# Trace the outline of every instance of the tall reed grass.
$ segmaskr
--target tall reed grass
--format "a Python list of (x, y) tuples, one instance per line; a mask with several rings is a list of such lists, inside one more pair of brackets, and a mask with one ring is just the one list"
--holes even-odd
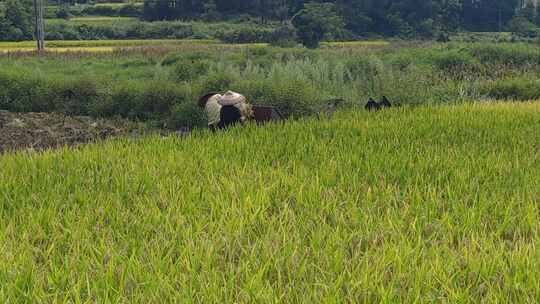
[[(177, 120), (182, 117), (198, 117), (197, 109), (191, 106), (200, 94), (210, 91), (236, 90), (246, 94), (253, 103), (275, 105), (287, 115), (296, 116), (308, 115), (329, 99), (342, 98), (346, 107), (361, 107), (369, 97), (388, 96), (392, 101), (407, 105), (451, 103), (494, 98), (520, 100), (540, 98), (540, 93), (533, 88), (540, 77), (540, 50), (533, 45), (519, 44), (433, 44), (416, 47), (410, 45), (394, 44), (359, 47), (355, 44), (312, 50), (294, 48), (282, 49), (261, 45), (234, 46), (219, 44), (179, 43), (175, 48), (159, 47), (144, 49), (120, 50), (110, 54), (50, 54), (38, 58), (27, 56), (0, 56), (0, 109), (16, 111), (66, 111), (65, 103), (76, 113), (99, 116), (114, 115), (154, 121), (163, 126), (174, 127), (199, 125), (202, 121)], [(160, 106), (134, 106), (134, 102), (140, 104), (160, 103)], [(130, 98), (122, 98), (127, 87)], [(129, 113), (116, 109), (130, 108)], [(195, 112), (177, 113), (180, 109)], [(163, 96), (158, 88), (162, 88), (167, 94)], [(169, 99), (162, 108), (164, 96)], [(80, 88), (84, 84), (88, 84), (89, 88)]]

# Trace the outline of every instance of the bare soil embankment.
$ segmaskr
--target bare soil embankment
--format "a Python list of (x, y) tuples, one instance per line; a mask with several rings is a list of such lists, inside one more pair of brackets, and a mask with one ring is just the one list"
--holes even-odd
[(41, 150), (66, 146), (73, 146), (78, 144), (92, 142), (112, 137), (141, 134), (142, 130), (141, 126), (135, 123), (121, 120), (110, 120), (96, 119), (89, 117), (80, 116), (74, 117), (56, 113), (13, 113), (5, 111), (0, 111), (0, 153), (19, 150)]

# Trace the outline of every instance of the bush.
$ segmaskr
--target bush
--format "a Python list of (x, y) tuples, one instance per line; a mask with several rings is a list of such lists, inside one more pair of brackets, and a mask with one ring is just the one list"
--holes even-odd
[(373, 55), (367, 56), (362, 55), (353, 57), (346, 61), (345, 66), (349, 72), (351, 79), (348, 80), (353, 80), (357, 78), (366, 79), (372, 79), (379, 76), (379, 75), (383, 74), (385, 68), (383, 63), (379, 57)]
[(284, 25), (274, 30), (270, 37), (269, 42), (272, 46), (283, 47), (295, 47), (297, 38), (296, 30), (293, 26)]
[(173, 79), (180, 81), (187, 81), (196, 79), (202, 76), (207, 74), (209, 67), (209, 63), (205, 61), (195, 60), (190, 61), (186, 61), (180, 62), (176, 64), (173, 70)]
[(27, 77), (27, 75), (16, 73), (0, 73), (0, 109), (16, 112), (40, 112), (44, 111), (48, 112), (54, 110), (54, 104), (48, 96), (50, 91), (45, 81), (36, 77)]
[(435, 67), (440, 70), (447, 73), (477, 72), (480, 68), (480, 64), (471, 54), (466, 51), (462, 50), (449, 50), (443, 52), (437, 53), (433, 53), (431, 59)]
[(115, 25), (99, 25), (60, 23), (54, 23), (47, 26), (46, 39), (51, 40), (89, 40), (112, 39), (183, 39), (191, 37), (194, 33), (191, 25), (179, 22), (157, 22), (151, 23), (140, 22), (136, 23), (131, 23)]
[[(190, 87), (162, 81), (143, 82), (135, 81), (124, 82), (111, 89), (92, 78), (66, 79), (47, 79), (39, 77), (31, 77), (22, 73), (0, 73), (0, 109), (16, 112), (59, 112), (70, 115), (90, 115), (100, 117), (111, 117), (116, 116), (143, 121), (153, 121), (158, 123), (163, 127), (180, 126), (194, 126), (200, 124), (200, 118), (196, 114), (194, 108), (177, 105), (196, 104)], [(187, 112), (181, 116), (180, 109), (190, 109), (191, 112)], [(174, 125), (167, 125), (173, 120)]]
[(540, 63), (540, 53), (533, 48), (520, 45), (510, 44), (495, 45), (493, 44), (481, 44), (477, 45), (474, 45), (469, 48), (470, 53), (483, 64), (488, 65), (493, 65), (497, 64), (517, 66), (518, 65), (535, 65)]
[(228, 30), (222, 31), (218, 31), (215, 36), (223, 42), (228, 43), (263, 43), (270, 42), (272, 39), (273, 31), (270, 29), (253, 26), (248, 26), (237, 29)]
[(437, 33), (436, 40), (438, 42), (445, 43), (450, 42), (450, 34), (448, 32), (444, 31), (440, 31)]
[(332, 38), (341, 36), (339, 32), (343, 30), (346, 25), (335, 4), (331, 3), (307, 3), (301, 11), (296, 16), (293, 20), (293, 23), (298, 33), (298, 38), (303, 45), (309, 48), (317, 48), (325, 36)]
[(142, 16), (143, 12), (143, 6), (138, 6), (131, 4), (127, 4), (129, 5), (115, 6), (101, 5), (97, 6), (93, 5), (84, 7), (79, 14), (82, 15), (107, 16), (112, 17), (137, 17)]
[(90, 113), (90, 109), (102, 95), (98, 91), (99, 85), (95, 80), (91, 79), (82, 78), (78, 79), (67, 80), (63, 79), (59, 80), (54, 80), (50, 83), (49, 90), (49, 97), (52, 98), (54, 105), (54, 110), (71, 115), (87, 115)]
[(535, 100), (540, 98), (540, 81), (521, 78), (515, 79), (508, 79), (492, 81), (482, 85), (480, 89), (481, 94), (491, 98), (503, 100)]
[(206, 118), (203, 111), (201, 110), (195, 102), (187, 102), (176, 104), (172, 107), (170, 117), (167, 123), (167, 127), (171, 129), (178, 129), (183, 127), (187, 127), (191, 128), (196, 127), (200, 127), (204, 126), (206, 122)]
[(64, 6), (56, 12), (56, 18), (62, 19), (66, 19), (66, 20), (70, 18), (71, 16), (71, 14), (68, 7)]
[(515, 34), (519, 36), (526, 37), (536, 37), (537, 33), (537, 29), (536, 25), (523, 16), (518, 16), (509, 21), (508, 30)]
[(205, 52), (204, 52), (194, 51), (196, 52), (191, 52), (186, 54), (184, 53), (173, 53), (166, 56), (164, 58), (161, 63), (162, 66), (168, 66), (176, 64), (180, 62), (187, 61), (206, 61), (210, 62), (212, 58), (212, 57), (209, 53)]
[(237, 80), (237, 74), (229, 73), (225, 71), (212, 71), (203, 79), (202, 84), (202, 92), (214, 92), (225, 91), (231, 88), (232, 84)]
[(276, 106), (284, 116), (299, 116), (311, 113), (311, 107), (321, 101), (321, 94), (313, 84), (305, 80), (281, 77), (274, 77), (270, 80), (256, 79), (245, 79), (235, 82), (232, 86), (233, 90), (239, 91), (245, 94), (252, 103)]

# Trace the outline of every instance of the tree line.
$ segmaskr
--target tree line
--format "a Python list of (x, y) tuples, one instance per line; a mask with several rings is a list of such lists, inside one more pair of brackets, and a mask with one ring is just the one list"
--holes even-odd
[(274, 19), (282, 21), (289, 20), (305, 8), (306, 3), (323, 3), (333, 5), (339, 17), (343, 19), (344, 29), (356, 33), (377, 33), (385, 35), (406, 35), (414, 32), (421, 33), (432, 30), (436, 28), (449, 31), (465, 30), (470, 31), (496, 31), (503, 30), (510, 20), (524, 11), (530, 22), (539, 23), (540, 7), (534, 7), (534, 0), (466, 0), (312, 0), (159, 0), (144, 0), (144, 19), (151, 20), (195, 19), (203, 17), (210, 19), (219, 19), (234, 15), (245, 15), (256, 16), (263, 22)]
[[(397, 36), (405, 38), (431, 38), (458, 31), (507, 31), (536, 32), (536, 27), (540, 25), (540, 5), (534, 5), (537, 0), (308, 0), (144, 0), (144, 5), (139, 17), (145, 21), (178, 20), (193, 20), (220, 21), (234, 19), (250, 19), (262, 24), (271, 23), (280, 23), (294, 27), (302, 42), (311, 41), (315, 42), (324, 39), (343, 39), (376, 35), (385, 36)], [(32, 17), (32, 0), (0, 0), (0, 40), (17, 40), (33, 38)], [(75, 3), (87, 3), (89, 0), (48, 0), (49, 4), (71, 5)]]

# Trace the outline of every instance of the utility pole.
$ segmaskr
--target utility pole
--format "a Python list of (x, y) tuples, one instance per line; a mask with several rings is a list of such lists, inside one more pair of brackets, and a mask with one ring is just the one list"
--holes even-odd
[(43, 0), (34, 0), (34, 4), (35, 26), (35, 33), (37, 44), (37, 50), (41, 53), (45, 48), (44, 38), (45, 34), (44, 31), (43, 8)]

